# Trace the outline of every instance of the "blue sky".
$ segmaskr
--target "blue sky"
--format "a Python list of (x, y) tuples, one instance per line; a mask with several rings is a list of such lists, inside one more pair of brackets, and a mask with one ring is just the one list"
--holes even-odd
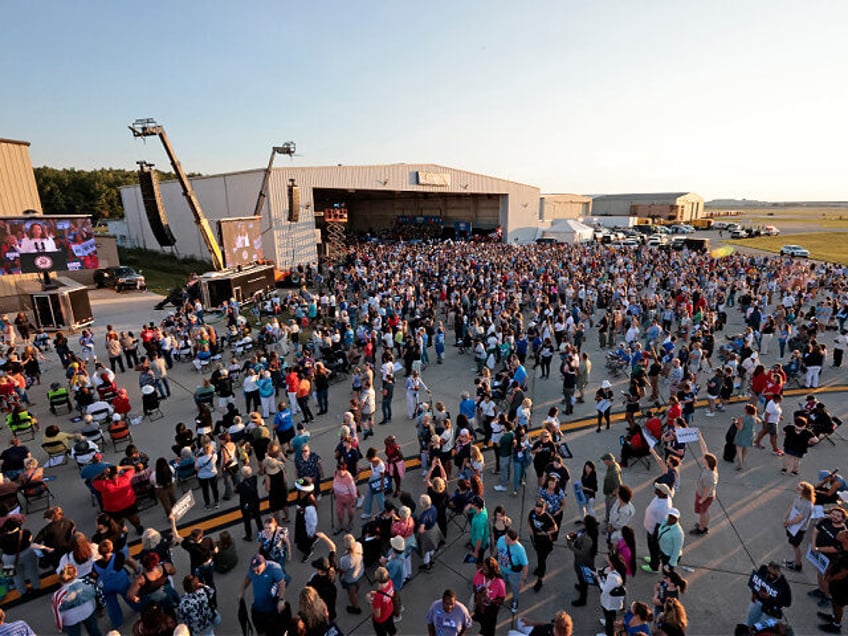
[(402, 2), (130, 2), (5, 2), (0, 30), (0, 136), (30, 140), (33, 165), (86, 168), (106, 166), (132, 168), (140, 158), (169, 168), (159, 143), (134, 141), (126, 127), (134, 118), (152, 116), (165, 126), (185, 170), (212, 173), (263, 167), (271, 146), (290, 139), (298, 143), (297, 165), (433, 162), (537, 185), (545, 192), (696, 191), (707, 198), (846, 199), (845, 167), (848, 48), (843, 44), (848, 2), (834, 1), (573, 1), (416, 3)]

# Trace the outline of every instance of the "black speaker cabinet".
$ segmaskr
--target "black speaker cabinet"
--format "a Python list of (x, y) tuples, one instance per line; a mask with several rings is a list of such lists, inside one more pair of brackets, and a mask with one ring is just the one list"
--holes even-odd
[(299, 222), (300, 198), (299, 186), (292, 184), (287, 186), (288, 204), (289, 209), (288, 214), (288, 218), (289, 222)]
[(157, 175), (150, 166), (142, 165), (138, 172), (138, 177), (144, 206), (152, 232), (160, 246), (175, 246), (176, 240), (168, 225), (167, 218), (161, 197)]

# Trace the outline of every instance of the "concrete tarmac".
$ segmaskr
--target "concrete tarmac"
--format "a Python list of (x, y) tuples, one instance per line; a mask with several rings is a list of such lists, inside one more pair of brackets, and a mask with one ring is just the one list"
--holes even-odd
[[(728, 635), (745, 617), (750, 596), (746, 583), (751, 570), (772, 559), (782, 560), (791, 557), (782, 526), (782, 517), (790, 505), (798, 479), (815, 481), (817, 470), (843, 467), (845, 459), (844, 431), (836, 431), (833, 445), (825, 442), (813, 448), (802, 463), (800, 478), (779, 473), (780, 460), (768, 451), (752, 449), (747, 470), (739, 474), (731, 463), (719, 462), (720, 479), (708, 536), (687, 535), (697, 519), (693, 511), (694, 483), (700, 470), (700, 450), (692, 445), (682, 466), (680, 489), (673, 503), (682, 511), (681, 523), (687, 532), (682, 565), (691, 588), (682, 598), (689, 616), (690, 636)], [(590, 589), (588, 606), (573, 609), (570, 603), (576, 596), (572, 554), (561, 537), (550, 558), (544, 588), (536, 593), (529, 586), (521, 592), (519, 612), (514, 616), (502, 608), (497, 632), (505, 634), (517, 616), (546, 621), (562, 608), (573, 616), (576, 636), (601, 632), (598, 589)], [(470, 598), (474, 565), (463, 564), (467, 534), (451, 523), (446, 546), (438, 552), (432, 572), (418, 573), (416, 557), (414, 579), (402, 590), (405, 612), (398, 628), (400, 634), (426, 634), (425, 613), (445, 588), (453, 588), (464, 604)], [(203, 510), (201, 492), (195, 489), (197, 504), (180, 523), (181, 534), (199, 523), (213, 535), (226, 526), (236, 540), (240, 561), (234, 572), (215, 577), (223, 621), (216, 634), (238, 634), (236, 597), (255, 546), (241, 541), (242, 527), (233, 499), (213, 515)], [(161, 405), (165, 418), (152, 422), (146, 420), (131, 430), (137, 446), (152, 457), (170, 456), (175, 423), (182, 421), (192, 425), (195, 408), (191, 397), (202, 378), (190, 363), (176, 364), (170, 374), (172, 397)], [(143, 322), (162, 320), (166, 312), (152, 309), (159, 297), (151, 293), (91, 291), (98, 354), (106, 360), (103, 339), (106, 324), (138, 333)], [(575, 457), (566, 464), (575, 479), (587, 458), (599, 465), (599, 481), (604, 476), (601, 455), (610, 450), (618, 456), (624, 426), (619, 417), (610, 430), (595, 434), (593, 401), (589, 399), (564, 421), (565, 437)], [(473, 389), (473, 359), (448, 345), (445, 364), (429, 366), (422, 376), (437, 400), (444, 401), (451, 413), (457, 414), (460, 391)], [(95, 509), (72, 463), (45, 471), (58, 477), (50, 484), (58, 502), (85, 533), (93, 533)], [(530, 468), (526, 486), (516, 495), (493, 491), (492, 454), (486, 453), (486, 503), (491, 518), (495, 505), (504, 505), (527, 548), (532, 570), (536, 555), (529, 542), (526, 518), (535, 495), (535, 476)], [(331, 478), (338, 428), (351, 393), (348, 382), (330, 386), (330, 412), (310, 425), (313, 451), (324, 457), (324, 475)], [(798, 634), (816, 634), (815, 602), (805, 594), (815, 586), (815, 570), (806, 562), (801, 572), (786, 572), (795, 599), (785, 615)], [(385, 435), (396, 435), (408, 459), (418, 454), (414, 423), (406, 419), (403, 377), (396, 384), (393, 421), (362, 445), (382, 449)], [(637, 550), (639, 557), (648, 553), (641, 519), (652, 494), (651, 482), (661, 473), (655, 464), (648, 470), (641, 466), (624, 469), (624, 481), (635, 490)], [(46, 387), (63, 376), (55, 352), (50, 351), (41, 386), (29, 390), (43, 428), (54, 421), (66, 432), (77, 429), (68, 416), (52, 417), (46, 407)], [(26, 619), (39, 635), (55, 631), (46, 596), (6, 604), (8, 620)], [(730, 417), (741, 413), (742, 400), (715, 418), (704, 417), (704, 407), (698, 408), (693, 424), (719, 459)], [(823, 371), (822, 399), (832, 413), (845, 419), (848, 412), (848, 379), (844, 370), (827, 367)], [(530, 384), (535, 429), (562, 394), (557, 372), (549, 379), (532, 378)], [(368, 611), (356, 616), (345, 613), (346, 595), (340, 588), (338, 597), (339, 625), (346, 634), (369, 634), (373, 632)], [(627, 583), (628, 601), (649, 601), (659, 577), (640, 571)], [(595, 331), (589, 329), (587, 347), (593, 363), (588, 398), (607, 376)], [(296, 611), (298, 593), (313, 571), (294, 557), (287, 568), (293, 579), (287, 597)], [(136, 372), (118, 373), (118, 384), (128, 389), (135, 410), (141, 410)], [(144, 525), (164, 530), (169, 524), (158, 505), (141, 513)], [(325, 496), (319, 505), (319, 528), (331, 535), (331, 497)], [(729, 308), (729, 325), (717, 338), (717, 347), (726, 335), (741, 331), (742, 319), (736, 308)], [(409, 471), (403, 486), (417, 496), (423, 489), (421, 470)], [(569, 492), (563, 531), (577, 529), (573, 493)], [(178, 587), (189, 566), (183, 550), (174, 548)], [(788, 414), (807, 391), (793, 390), (784, 402)], [(40, 511), (28, 516), (26, 526), (35, 532), (44, 524)], [(45, 459), (39, 440), (27, 443), (37, 458)], [(117, 462), (120, 457), (107, 442), (105, 459)], [(612, 380), (616, 394), (626, 387), (624, 377)], [(130, 635), (133, 618), (128, 614), (122, 633)], [(764, 361), (777, 362), (776, 345)], [(364, 579), (359, 601), (363, 605), (368, 584)], [(827, 332), (822, 339), (830, 346), (834, 332)], [(603, 515), (603, 501), (595, 505), (599, 517)], [(699, 379), (703, 388), (708, 377), (702, 371)], [(618, 403), (612, 412), (619, 415), (624, 408)], [(604, 560), (603, 549), (596, 562), (600, 566)], [(105, 634), (108, 621), (104, 618), (100, 622)], [(315, 556), (325, 555), (324, 548), (317, 548)], [(78, 336), (70, 337), (74, 350)]]

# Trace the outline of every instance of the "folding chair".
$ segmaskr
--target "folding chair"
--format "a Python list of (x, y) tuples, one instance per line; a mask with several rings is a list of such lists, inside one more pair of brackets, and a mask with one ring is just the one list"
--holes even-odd
[(48, 399), (50, 411), (56, 415), (60, 414), (57, 409), (64, 407), (67, 409), (66, 413), (71, 413), (73, 408), (68, 391), (64, 388), (48, 392)]
[(13, 416), (11, 414), (7, 416), (6, 423), (13, 436), (22, 440), (35, 440), (35, 430), (32, 419), (31, 417), (20, 418), (13, 421)]
[(110, 409), (104, 408), (91, 412), (92, 418), (97, 424), (101, 426), (108, 421), (111, 416)]
[(117, 395), (117, 391), (116, 387), (113, 383), (112, 385), (102, 385), (97, 388), (98, 395), (101, 401), (105, 401), (111, 404)]
[[(630, 456), (628, 459), (628, 465), (632, 467), (639, 464), (643, 465), (646, 470), (649, 471), (651, 470), (651, 456), (649, 452), (648, 454), (639, 456)], [(621, 447), (625, 446), (626, 441), (625, 436), (621, 435), (619, 439)]]
[(24, 500), (25, 513), (30, 514), (31, 510), (31, 506), (36, 504), (40, 501), (45, 501), (44, 509), (49, 508), (51, 500), (53, 496), (46, 484), (42, 481), (33, 481), (25, 484), (19, 489), (18, 493)]
[[(191, 489), (199, 487), (199, 483), (197, 479), (194, 462), (189, 465), (181, 466), (178, 463), (175, 467), (176, 480), (181, 489), (184, 493)], [(192, 480), (195, 484), (192, 486)]]
[(44, 443), (41, 445), (43, 449), (47, 454), (48, 458), (44, 465), (46, 467), (52, 467), (67, 464), (69, 452), (64, 443), (60, 441)]
[(841, 419), (835, 416), (831, 416), (831, 420), (834, 426), (832, 431), (829, 433), (825, 433), (819, 437), (826, 440), (835, 446), (836, 444), (833, 440), (831, 436), (835, 434), (841, 425), (842, 423)]
[(136, 503), (138, 510), (145, 510), (155, 506), (157, 502), (155, 495), (155, 490), (149, 481), (139, 481), (137, 485), (134, 481), (132, 485), (136, 498)]
[(124, 444), (130, 445), (134, 441), (129, 427), (126, 421), (123, 420), (119, 421), (113, 421), (107, 429), (113, 446), (113, 450), (117, 452), (119, 445)]

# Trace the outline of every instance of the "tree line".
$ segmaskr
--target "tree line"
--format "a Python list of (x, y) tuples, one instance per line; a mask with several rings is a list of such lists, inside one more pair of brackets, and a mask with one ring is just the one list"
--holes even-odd
[[(102, 168), (94, 170), (80, 170), (72, 168), (58, 169), (45, 166), (34, 168), (35, 177), (44, 213), (54, 215), (80, 214), (91, 215), (94, 223), (101, 220), (122, 218), (124, 213), (119, 190), (121, 186), (134, 185), (138, 182), (137, 172), (132, 170), (109, 168)], [(157, 171), (160, 181), (173, 180), (177, 177), (174, 173)], [(198, 176), (197, 172), (188, 176)]]

